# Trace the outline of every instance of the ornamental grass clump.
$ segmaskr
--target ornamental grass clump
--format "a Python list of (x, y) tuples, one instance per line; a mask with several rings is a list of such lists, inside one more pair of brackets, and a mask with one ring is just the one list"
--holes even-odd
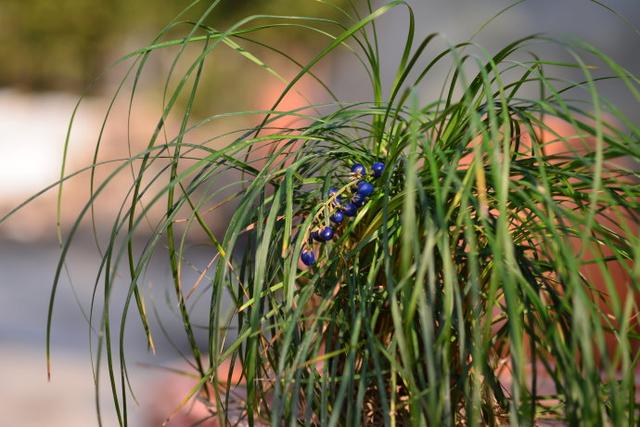
[[(250, 425), (531, 425), (555, 421), (573, 425), (635, 425), (639, 419), (637, 390), (640, 275), (639, 205), (640, 201), (640, 128), (598, 91), (601, 83), (620, 83), (634, 102), (639, 102), (638, 77), (589, 44), (537, 35), (509, 42), (492, 54), (470, 41), (436, 49), (444, 40), (435, 34), (416, 41), (413, 11), (400, 0), (360, 14), (341, 8), (342, 20), (308, 17), (252, 16), (222, 30), (202, 24), (218, 4), (217, 0), (181, 37), (160, 36), (150, 45), (129, 56), (134, 84), (150, 56), (178, 46), (175, 63), (185, 62), (182, 74), (167, 81), (164, 108), (146, 148), (124, 160), (108, 178), (92, 184), (92, 195), (73, 228), (66, 232), (55, 284), (59, 282), (68, 247), (77, 236), (78, 225), (117, 174), (132, 174), (131, 185), (103, 248), (103, 263), (97, 272), (96, 299), (124, 320), (135, 312), (149, 344), (164, 331), (150, 316), (143, 276), (152, 254), (163, 254), (171, 268), (170, 305), (179, 317), (185, 335), (171, 339), (185, 342), (191, 353), (186, 356), (198, 378), (190, 396), (207, 400), (211, 418), (224, 425), (242, 420)], [(192, 118), (190, 106), (197, 102), (199, 77), (226, 56), (239, 54), (271, 75), (281, 77), (260, 54), (282, 55), (296, 70), (271, 109)], [(124, 330), (110, 330), (110, 316), (94, 316), (93, 328), (100, 333), (96, 370), (105, 364), (120, 425), (126, 425), (131, 396), (127, 385), (125, 347), (141, 344), (124, 340)], [(315, 72), (317, 64), (335, 52), (354, 54), (364, 68), (348, 70), (370, 80), (372, 98), (354, 102), (341, 101)], [(393, 80), (382, 82), (376, 21), (392, 12), (406, 15), (407, 35)], [(302, 29), (326, 38), (326, 47), (302, 64), (275, 47), (259, 45), (261, 31), (298, 31)], [(205, 318), (192, 318), (192, 299), (182, 278), (188, 256), (185, 241), (205, 237), (212, 262), (203, 267), (199, 291), (207, 306)], [(279, 105), (304, 77), (311, 79), (330, 101), (284, 110)], [(224, 145), (208, 124), (239, 116), (260, 117), (256, 126), (225, 134)], [(109, 285), (117, 274), (129, 277), (130, 288), (125, 304), (117, 307), (110, 299)], [(548, 60), (536, 53), (544, 44), (563, 48), (569, 60)], [(441, 82), (441, 95), (426, 99), (418, 95), (423, 82)], [(218, 208), (234, 206), (221, 233), (214, 230)], [(225, 361), (242, 371), (240, 382), (218, 370)], [(178, 109), (181, 126), (176, 133), (166, 128), (166, 119)], [(132, 238), (145, 225), (153, 228), (144, 247)], [(164, 206), (163, 216), (155, 222), (145, 220), (153, 206)], [(207, 136), (200, 141), (194, 135), (206, 126)], [(563, 79), (565, 69), (580, 77)], [(232, 171), (232, 182), (219, 182)], [(232, 391), (245, 390), (241, 399)]]

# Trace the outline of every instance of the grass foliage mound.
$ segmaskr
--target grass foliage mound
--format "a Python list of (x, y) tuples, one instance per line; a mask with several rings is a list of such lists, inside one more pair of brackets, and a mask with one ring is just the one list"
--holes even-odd
[[(233, 406), (250, 425), (530, 425), (557, 419), (572, 425), (633, 425), (639, 420), (635, 375), (638, 362), (640, 247), (638, 229), (640, 194), (640, 128), (599, 93), (601, 83), (623, 85), (635, 102), (639, 101), (638, 78), (587, 43), (554, 40), (540, 34), (511, 42), (491, 53), (471, 41), (451, 46), (437, 34), (416, 40), (414, 13), (400, 0), (375, 8), (339, 9), (342, 20), (288, 16), (251, 16), (221, 31), (202, 24), (220, 2), (214, 1), (197, 22), (179, 16), (152, 44), (126, 57), (132, 68), (115, 96), (135, 97), (139, 77), (151, 56), (173, 48), (175, 71), (167, 78), (162, 115), (146, 149), (123, 159), (107, 178), (92, 179), (92, 196), (74, 227), (66, 231), (55, 285), (61, 280), (68, 248), (98, 199), (116, 176), (130, 174), (130, 185), (108, 239), (100, 242), (104, 259), (96, 276), (92, 326), (97, 332), (96, 379), (106, 367), (120, 424), (127, 425), (127, 405), (131, 403), (125, 359), (124, 320), (135, 314), (152, 347), (155, 335), (163, 332), (145, 298), (144, 274), (153, 255), (163, 254), (171, 270), (171, 303), (184, 328), (184, 336), (170, 339), (188, 343), (190, 362), (200, 380), (192, 391), (209, 401), (211, 414), (224, 426)], [(198, 84), (208, 68), (224, 62), (226, 55), (240, 55), (284, 83), (284, 90), (271, 109), (192, 117), (190, 107), (198, 101)], [(319, 63), (333, 54), (353, 55), (363, 67), (355, 71), (371, 83), (371, 98), (344, 103), (315, 72)], [(393, 80), (383, 83), (376, 21), (390, 13), (406, 16), (406, 38)], [(326, 39), (326, 47), (304, 61), (297, 61), (280, 48), (259, 43), (264, 31), (308, 31)], [(186, 250), (193, 236), (205, 236), (212, 255), (194, 295), (182, 278), (188, 263)], [(282, 101), (298, 89), (302, 80), (310, 80), (325, 101), (284, 110)], [(110, 289), (116, 275), (129, 277), (130, 288), (124, 304), (113, 304)], [(547, 60), (534, 52), (548, 43), (562, 49), (569, 61)], [(284, 78), (263, 56), (278, 56), (296, 70), (293, 78)], [(217, 371), (225, 360), (243, 371), (239, 385)], [(428, 100), (419, 95), (424, 81), (440, 80), (441, 94)], [(234, 207), (222, 234), (216, 230), (217, 209)], [(259, 124), (230, 131), (224, 124), (242, 116)], [(192, 318), (193, 304), (207, 305), (208, 317)], [(168, 131), (165, 122), (178, 113), (179, 131)], [(144, 245), (133, 239), (139, 230), (152, 228)], [(150, 222), (146, 215), (161, 206), (162, 220)], [(246, 393), (240, 401), (231, 391), (242, 387)], [(578, 79), (561, 78), (565, 69)], [(103, 166), (96, 160), (89, 173)]]

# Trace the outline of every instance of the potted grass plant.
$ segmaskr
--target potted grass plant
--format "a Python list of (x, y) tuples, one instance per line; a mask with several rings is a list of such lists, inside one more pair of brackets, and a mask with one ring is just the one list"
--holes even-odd
[[(204, 423), (260, 425), (534, 425), (557, 422), (572, 425), (635, 425), (640, 417), (636, 379), (638, 360), (640, 249), (638, 230), (640, 194), (640, 128), (600, 94), (600, 83), (616, 81), (638, 102), (638, 77), (586, 42), (557, 40), (538, 35), (516, 40), (491, 53), (470, 42), (433, 49), (442, 39), (435, 34), (418, 41), (411, 7), (399, 0), (358, 11), (335, 6), (340, 18), (250, 16), (222, 30), (205, 25), (220, 1), (212, 1), (203, 15), (178, 36), (178, 19), (151, 44), (127, 57), (133, 64), (117, 93), (132, 81), (131, 100), (142, 69), (157, 55), (175, 48), (171, 77), (167, 80), (161, 111), (145, 147), (125, 158), (102, 179), (93, 176), (103, 164), (96, 160), (86, 171), (92, 174), (90, 197), (71, 229), (65, 231), (50, 307), (50, 320), (68, 249), (97, 202), (117, 176), (130, 176), (128, 188), (112, 218), (112, 229), (101, 244), (102, 262), (96, 277), (96, 302), (106, 307), (91, 326), (99, 332), (96, 367), (106, 366), (119, 424), (127, 425), (128, 390), (124, 332), (125, 319), (135, 313), (152, 349), (158, 331), (145, 298), (144, 275), (153, 254), (162, 253), (170, 268), (170, 304), (179, 316), (197, 380), (186, 399), (199, 396), (209, 409)], [(201, 76), (227, 55), (238, 55), (286, 83), (271, 108), (194, 117)], [(253, 50), (262, 31), (311, 31), (326, 40), (325, 46), (301, 63), (271, 45), (260, 45), (260, 51), (282, 56), (297, 71), (285, 79)], [(358, 102), (343, 102), (315, 73), (319, 63), (337, 52), (352, 54), (363, 67), (357, 71), (372, 84), (371, 96)], [(392, 82), (382, 82), (376, 21), (390, 12), (405, 14), (407, 34)], [(188, 242), (194, 236), (205, 241), (212, 255), (198, 283), (207, 307), (205, 320), (192, 318), (189, 284), (183, 282)], [(302, 81), (312, 81), (329, 100), (282, 109), (283, 101), (300, 87)], [(130, 287), (122, 306), (111, 303), (111, 285), (116, 275), (126, 275)], [(572, 61), (547, 60), (535, 51), (548, 43), (565, 50)], [(441, 95), (428, 100), (420, 96), (421, 83), (435, 78), (441, 79)], [(260, 119), (246, 128), (210, 127), (242, 116)], [(221, 230), (216, 211), (232, 206)], [(143, 244), (133, 238), (143, 226), (151, 229)], [(564, 68), (578, 74), (572, 81), (558, 77)], [(120, 330), (110, 325), (116, 315), (122, 318)], [(243, 388), (242, 399), (229, 391)], [(174, 129), (166, 124), (178, 114)], [(63, 170), (60, 192), (68, 174)]]

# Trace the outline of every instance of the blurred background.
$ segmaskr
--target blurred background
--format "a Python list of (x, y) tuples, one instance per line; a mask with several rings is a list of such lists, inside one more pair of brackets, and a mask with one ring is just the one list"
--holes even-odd
[[(149, 43), (190, 2), (181, 0), (0, 0), (0, 215), (4, 215), (27, 198), (57, 181), (69, 121), (80, 95), (85, 97), (77, 114), (69, 144), (68, 173), (91, 164), (98, 137), (112, 98), (132, 62), (116, 62), (124, 55)], [(96, 425), (87, 315), (100, 258), (89, 221), (79, 228), (77, 243), (71, 249), (67, 275), (62, 280), (54, 314), (53, 335), (53, 380), (47, 383), (44, 344), (48, 300), (60, 250), (56, 235), (56, 191), (47, 191), (0, 227), (0, 406), (3, 426), (81, 426)], [(589, 0), (529, 0), (510, 9), (484, 29), (475, 40), (493, 52), (518, 37), (538, 33), (585, 38), (635, 74), (640, 71), (640, 35), (629, 26), (640, 25), (640, 3), (623, 0), (602, 2), (620, 14), (616, 16)], [(103, 132), (100, 159), (127, 157), (130, 142), (133, 153), (145, 147), (161, 113), (164, 87), (176, 50), (167, 50), (151, 57), (140, 80), (132, 107), (129, 111), (130, 80), (123, 95), (113, 105)], [(129, 405), (133, 426), (159, 425), (188, 390), (189, 381), (167, 386), (177, 377), (161, 367), (182, 366), (168, 340), (159, 340), (157, 356), (147, 352), (139, 323), (130, 320), (127, 336), (130, 377), (140, 405)], [(207, 63), (193, 120), (219, 112), (271, 107), (284, 85), (239, 55), (229, 54)], [(442, 45), (466, 40), (492, 16), (514, 2), (502, 0), (410, 0), (416, 14), (418, 38), (433, 32), (443, 33)], [(340, 11), (313, 0), (224, 0), (205, 23), (219, 30), (249, 14), (315, 15), (336, 18)], [(370, 100), (370, 91), (361, 66), (345, 51), (317, 64), (318, 75), (344, 100)], [(390, 80), (404, 42), (407, 12), (400, 8), (378, 21), (384, 74)], [(328, 42), (323, 37), (292, 29), (283, 31), (269, 30), (260, 35), (260, 42), (269, 43), (303, 63)], [(87, 173), (67, 183), (63, 201), (62, 228), (65, 233), (90, 193)], [(161, 300), (171, 283), (169, 267), (163, 258), (154, 259), (143, 283)], [(94, 211), (98, 236), (110, 227), (121, 196), (116, 190)], [(202, 267), (211, 260), (210, 251), (194, 242), (188, 251), (193, 268), (184, 281), (195, 283)], [(281, 56), (253, 43), (253, 52), (262, 56), (287, 79), (297, 71)], [(286, 98), (283, 108), (296, 108), (307, 98), (322, 102), (326, 97), (312, 85), (302, 81), (300, 93)], [(630, 96), (614, 84), (604, 92), (637, 122), (640, 116)], [(169, 335), (175, 330), (177, 348), (184, 344), (180, 325), (169, 307), (158, 309), (157, 319), (166, 323)], [(102, 410), (106, 426), (116, 425), (108, 390), (103, 387)], [(195, 20), (211, 3), (203, 0), (184, 15), (184, 21)], [(424, 97), (435, 96), (442, 82), (430, 81), (424, 87)], [(188, 32), (188, 25), (179, 23), (167, 30), (168, 36)], [(331, 0), (332, 4), (349, 8), (347, 0)], [(224, 211), (219, 212), (218, 229), (224, 226)], [(250, 125), (250, 119), (229, 126)], [(175, 129), (177, 123), (169, 121), (166, 127)], [(367, 4), (355, 4), (364, 13)], [(116, 285), (116, 293), (127, 291)], [(178, 418), (171, 425), (181, 425)]]

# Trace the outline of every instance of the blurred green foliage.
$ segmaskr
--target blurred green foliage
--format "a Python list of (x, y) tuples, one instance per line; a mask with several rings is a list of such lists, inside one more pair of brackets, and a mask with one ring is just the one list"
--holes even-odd
[[(11, 86), (29, 90), (63, 90), (80, 91), (108, 65), (127, 52), (144, 45), (165, 25), (192, 2), (185, 0), (1, 0), (0, 8), (0, 86)], [(315, 0), (225, 0), (215, 10), (206, 24), (223, 27), (226, 22), (250, 13), (292, 14), (336, 14), (335, 10)], [(211, 4), (212, 0), (203, 0), (192, 9), (192, 16), (198, 16)], [(333, 0), (334, 5), (348, 1)]]

